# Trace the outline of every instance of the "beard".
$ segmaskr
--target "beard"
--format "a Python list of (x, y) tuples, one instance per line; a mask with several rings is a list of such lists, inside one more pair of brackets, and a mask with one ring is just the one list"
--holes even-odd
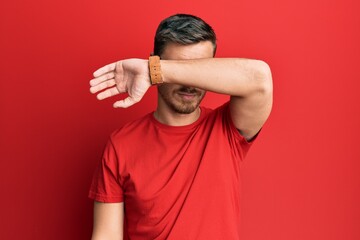
[(181, 114), (189, 114), (193, 112), (197, 109), (205, 95), (206, 91), (190, 87), (182, 86), (175, 88), (166, 83), (158, 86), (158, 92), (160, 96), (170, 109), (175, 112)]

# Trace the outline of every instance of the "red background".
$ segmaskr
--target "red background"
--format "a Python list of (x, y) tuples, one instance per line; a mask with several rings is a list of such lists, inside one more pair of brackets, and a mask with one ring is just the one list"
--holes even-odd
[[(76, 0), (72, 1), (15, 0), (0, 2), (1, 35), (0, 96), (0, 195), (0, 239), (90, 239), (92, 223), (92, 202), (86, 197), (95, 163), (99, 160), (106, 139), (110, 132), (122, 124), (155, 109), (156, 90), (152, 89), (141, 103), (127, 110), (116, 110), (112, 108), (113, 99), (99, 102), (88, 90), (92, 72), (103, 65), (126, 57), (146, 58), (152, 50), (153, 35), (160, 20), (175, 13), (183, 12), (198, 15), (211, 24), (218, 34), (218, 57), (241, 57), (263, 59), (271, 65), (274, 82), (274, 108), (270, 118), (249, 154), (243, 169), (243, 239), (248, 240), (320, 240), (360, 240), (360, 149), (358, 137), (360, 133), (359, 82), (360, 33), (359, 0), (320, 0), (316, 1), (260, 0), (238, 1), (234, 0), (208, 1), (165, 0), (155, 1)], [(225, 101), (226, 97), (209, 93), (204, 104), (213, 107)]]

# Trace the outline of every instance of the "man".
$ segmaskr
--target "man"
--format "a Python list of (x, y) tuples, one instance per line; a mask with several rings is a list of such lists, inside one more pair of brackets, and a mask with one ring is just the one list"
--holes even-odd
[[(90, 81), (90, 91), (97, 94), (98, 99), (103, 99), (122, 93), (128, 93), (128, 97), (114, 103), (114, 107), (126, 108), (140, 101), (149, 88), (156, 83), (158, 90), (158, 103), (156, 111), (127, 124), (112, 134), (105, 149), (102, 161), (95, 174), (89, 196), (95, 200), (93, 240), (106, 239), (195, 239), (199, 240), (224, 239), (231, 240), (240, 239), (239, 227), (240, 223), (240, 165), (253, 141), (268, 117), (272, 104), (272, 82), (270, 69), (266, 63), (258, 60), (227, 58), (213, 58), (216, 50), (216, 36), (211, 27), (198, 17), (182, 14), (178, 14), (163, 20), (158, 27), (155, 38), (154, 54), (161, 58), (151, 57), (147, 60), (139, 59), (128, 59), (107, 65), (94, 73), (94, 79)], [(207, 90), (231, 96), (228, 102), (214, 110), (199, 106)]]

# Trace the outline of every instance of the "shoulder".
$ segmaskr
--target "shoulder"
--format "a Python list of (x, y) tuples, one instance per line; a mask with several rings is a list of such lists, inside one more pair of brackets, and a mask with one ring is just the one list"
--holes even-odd
[(121, 139), (126, 137), (129, 138), (132, 136), (138, 136), (146, 133), (146, 129), (148, 128), (151, 123), (151, 114), (153, 113), (149, 113), (141, 117), (131, 121), (125, 124), (111, 133), (110, 138), (112, 141), (117, 142)]
[(226, 118), (230, 116), (229, 113), (229, 102), (225, 102), (225, 103), (214, 109), (209, 108), (202, 106), (200, 107), (203, 115), (204, 119), (218, 118), (220, 119), (225, 117)]
[(230, 104), (229, 100), (218, 107), (214, 109), (204, 108), (202, 106), (202, 112), (204, 109), (205, 113), (204, 119), (205, 124), (210, 125), (213, 131), (216, 129), (220, 129), (224, 133), (228, 133), (242, 141), (246, 141), (244, 137), (236, 127), (231, 117), (230, 108)]

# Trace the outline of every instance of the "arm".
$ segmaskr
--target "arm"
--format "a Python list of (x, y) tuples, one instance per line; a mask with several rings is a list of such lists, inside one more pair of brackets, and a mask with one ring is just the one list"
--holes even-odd
[(270, 68), (265, 62), (257, 60), (228, 58), (209, 58), (207, 59), (176, 61), (161, 61), (163, 73), (164, 82), (187, 85), (231, 96), (230, 101), (230, 112), (235, 126), (248, 141), (255, 136), (264, 124), (270, 113), (272, 105), (272, 80)]
[[(272, 106), (272, 79), (270, 69), (266, 63), (258, 60), (231, 58), (204, 58), (206, 59), (182, 60), (161, 60), (161, 65), (164, 82), (190, 86), (231, 96), (230, 103), (230, 108), (232, 119), (235, 125), (246, 139), (249, 140), (256, 135), (268, 117)], [(150, 86), (149, 72), (148, 67), (148, 61), (139, 59), (129, 59), (110, 64), (96, 71), (94, 74), (95, 79), (90, 81), (91, 87), (91, 92), (94, 93), (104, 90), (98, 94), (98, 99), (102, 99), (113, 96), (119, 93), (127, 92), (130, 96), (123, 100), (118, 101), (113, 105), (116, 107), (127, 107), (141, 100), (142, 97)], [(113, 87), (106, 90), (107, 87)]]
[(94, 202), (94, 223), (92, 236), (91, 240), (123, 240), (123, 235), (124, 203), (108, 203)]

